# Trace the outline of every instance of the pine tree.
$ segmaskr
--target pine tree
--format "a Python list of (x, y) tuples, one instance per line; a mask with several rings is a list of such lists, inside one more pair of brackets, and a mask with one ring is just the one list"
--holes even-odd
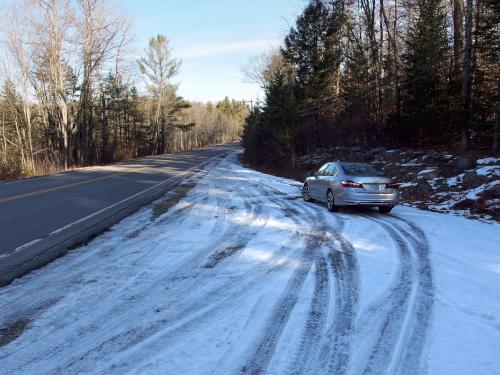
[(435, 142), (443, 135), (449, 137), (450, 131), (446, 129), (448, 112), (447, 85), (446, 76), (448, 65), (449, 48), (446, 31), (447, 19), (445, 11), (440, 0), (424, 0), (418, 4), (416, 23), (410, 27), (407, 43), (407, 53), (405, 57), (405, 79), (406, 93), (403, 105), (404, 127), (401, 137), (409, 144), (429, 145), (431, 141)]
[(167, 143), (171, 136), (169, 132), (173, 128), (168, 122), (169, 118), (177, 112), (180, 108), (180, 102), (176, 94), (177, 86), (171, 83), (171, 79), (178, 74), (181, 62), (179, 60), (172, 58), (172, 52), (169, 46), (169, 41), (164, 35), (158, 35), (150, 39), (148, 46), (145, 51), (145, 56), (138, 60), (138, 66), (144, 78), (151, 96), (150, 107), (151, 118), (153, 127), (152, 132), (152, 145), (155, 153), (159, 154), (164, 153), (167, 149)]
[(272, 77), (265, 90), (265, 106), (261, 109), (257, 107), (251, 113), (247, 120), (243, 138), (246, 151), (246, 156), (259, 164), (271, 166), (283, 166), (293, 165), (295, 161), (296, 150), (297, 109), (292, 78), (285, 72), (279, 71)]
[(281, 51), (286, 62), (290, 63), (295, 68), (297, 97), (303, 107), (314, 105), (331, 96), (332, 89), (336, 83), (335, 78), (341, 63), (341, 51), (339, 42), (344, 21), (343, 5), (342, 1), (328, 3), (321, 0), (312, 0), (298, 18), (295, 26), (291, 29), (284, 42), (284, 46)]

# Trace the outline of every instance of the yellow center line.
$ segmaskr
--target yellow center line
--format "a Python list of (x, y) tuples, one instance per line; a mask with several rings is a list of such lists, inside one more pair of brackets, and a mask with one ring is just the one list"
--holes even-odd
[(6, 198), (0, 199), (0, 204), (7, 202), (21, 199), (25, 198), (39, 195), (50, 192), (69, 188), (79, 186), (98, 181), (113, 178), (124, 176), (132, 173), (141, 171), (146, 169), (150, 167), (142, 167), (128, 172), (122, 173), (118, 172), (114, 174), (97, 178), (92, 179), (64, 185), (58, 186), (51, 188), (40, 190), (35, 191), (28, 193), (11, 196)]

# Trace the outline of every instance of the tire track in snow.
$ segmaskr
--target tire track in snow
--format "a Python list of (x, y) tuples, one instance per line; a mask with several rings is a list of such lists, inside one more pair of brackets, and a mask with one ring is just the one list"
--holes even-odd
[[(154, 284), (145, 285), (133, 295), (128, 295), (126, 299), (112, 306), (112, 310), (108, 311), (105, 316), (115, 319), (121, 316), (125, 317), (130, 314), (129, 305), (140, 309), (132, 312), (136, 315), (141, 315), (141, 309), (146, 315), (149, 306), (148, 299), (150, 294), (145, 291), (159, 287), (166, 282), (176, 282), (176, 289), (180, 290), (183, 295), (178, 297), (172, 296), (173, 302), (177, 300), (176, 312), (169, 316), (158, 317), (155, 323), (147, 327), (136, 326), (126, 331), (120, 330), (115, 334), (110, 336), (96, 347), (92, 347), (85, 353), (79, 355), (79, 361), (104, 357), (108, 353), (118, 350), (125, 350), (147, 340), (165, 327), (169, 322), (180, 323), (178, 329), (183, 330), (187, 329), (188, 325), (196, 322), (221, 308), (221, 295), (224, 301), (230, 300), (229, 296), (236, 297), (246, 286), (235, 284), (230, 287), (226, 284), (216, 284), (215, 288), (210, 288), (202, 266), (207, 252), (231, 243), (237, 240), (245, 246), (254, 234), (246, 233), (242, 234), (232, 226), (228, 232), (226, 227), (221, 237), (213, 241), (211, 245), (203, 250), (203, 254), (196, 253), (180, 266), (180, 271), (161, 278), (154, 278)], [(269, 212), (265, 211), (262, 204), (250, 205), (248, 196), (243, 201), (244, 211), (248, 213), (246, 220), (255, 221), (262, 220), (260, 225), (265, 226), (269, 217)], [(182, 303), (187, 289), (193, 297), (198, 290), (204, 291), (204, 298), (194, 300), (188, 299), (186, 304)], [(225, 214), (219, 214), (215, 215), (226, 220)], [(104, 317), (100, 316), (95, 318), (95, 324)], [(217, 203), (217, 208), (223, 208), (224, 205)], [(237, 196), (241, 196), (239, 186)], [(76, 363), (76, 358), (69, 362)], [(217, 197), (218, 193), (211, 193)], [(238, 290), (232, 293), (232, 289)], [(226, 206), (230, 202), (225, 202)]]
[(312, 373), (317, 364), (317, 360), (321, 338), (324, 334), (328, 312), (330, 293), (330, 277), (326, 257), (322, 257), (315, 264), (315, 282), (312, 301), (305, 327), (305, 332), (302, 338), (298, 352), (289, 370), (289, 374), (295, 374)]
[(253, 352), (247, 360), (242, 366), (240, 372), (243, 374), (260, 374), (265, 373), (274, 353), (274, 351), (290, 317), (293, 309), (298, 301), (300, 292), (311, 269), (313, 263), (312, 252), (320, 247), (319, 241), (313, 237), (306, 240), (307, 242), (301, 262), (297, 267), (289, 281), (286, 288), (271, 315), (271, 317), (264, 328), (264, 334), (259, 340)]
[[(113, 304), (109, 306), (111, 310), (106, 307), (106, 300), (101, 306), (101, 311), (96, 315), (91, 315), (91, 319), (89, 322), (88, 317), (84, 316), (69, 327), (62, 327), (62, 330), (57, 333), (66, 337), (64, 346), (80, 340), (79, 335), (84, 330), (84, 326), (98, 326), (100, 322), (112, 320), (119, 316), (127, 317), (128, 310), (131, 304), (137, 306), (141, 299), (146, 302), (149, 295), (147, 291), (155, 287), (158, 282), (154, 285), (146, 285), (138, 292), (134, 295), (127, 294), (127, 289), (138, 282), (143, 283), (142, 277), (148, 275), (147, 269), (145, 272), (135, 275), (117, 289), (110, 291), (110, 293), (100, 292), (99, 297), (109, 301), (112, 300)], [(58, 346), (49, 352), (45, 349), (43, 356), (48, 357), (58, 352)], [(151, 257), (150, 263), (154, 263), (154, 259), (150, 251), (143, 254), (139, 254), (141, 258)], [(117, 341), (116, 337), (127, 336), (120, 333), (113, 336), (108, 340), (110, 342)], [(195, 197), (195, 202), (206, 201), (206, 196)], [(188, 220), (189, 215), (178, 218), (184, 222)], [(105, 347), (107, 342), (103, 342), (99, 347)], [(216, 202), (215, 207), (224, 207)], [(215, 196), (217, 202), (219, 202), (217, 194), (211, 194)], [(164, 282), (162, 278), (159, 282)], [(179, 225), (178, 220), (175, 224)]]
[(398, 248), (400, 261), (400, 266), (396, 283), (387, 298), (368, 310), (367, 315), (374, 316), (381, 313), (383, 319), (379, 324), (379, 333), (362, 374), (399, 373), (419, 373), (421, 369), (422, 355), (431, 318), (432, 302), (432, 273), (428, 256), (429, 246), (426, 238), (423, 232), (417, 228), (418, 239), (395, 223), (369, 216), (364, 217), (377, 223), (387, 232)]
[[(311, 308), (306, 319), (306, 331), (303, 340), (308, 341), (320, 331), (313, 333), (309, 330), (315, 330), (314, 325), (321, 326), (321, 318), (326, 317), (328, 304), (325, 311), (325, 295), (328, 278), (326, 263), (322, 257), (318, 262), (314, 262), (315, 250), (319, 251), (322, 245), (322, 240), (315, 231), (309, 231), (305, 233), (306, 241), (306, 247), (302, 255), (301, 262), (292, 275), (285, 289), (271, 314), (271, 318), (267, 322), (264, 329), (265, 333), (254, 346), (249, 356), (239, 370), (242, 374), (258, 374), (265, 373), (272, 359), (274, 352), (285, 329), (292, 312), (300, 297), (300, 292), (314, 263), (316, 274), (315, 289)], [(254, 186), (265, 196), (283, 211), (289, 219), (293, 221), (299, 228), (309, 223), (309, 218), (305, 217), (297, 210), (295, 206), (281, 199), (283, 192), (262, 183)], [(307, 207), (307, 215), (317, 217), (317, 213)]]
[(429, 256), (430, 250), (430, 245), (424, 232), (416, 224), (394, 216), (394, 219), (401, 221), (411, 228), (414, 234), (410, 233), (400, 225), (395, 223), (391, 219), (391, 224), (407, 237), (412, 245), (418, 259), (417, 271), (419, 276), (415, 299), (414, 313), (415, 317), (409, 335), (409, 343), (403, 353), (402, 359), (396, 369), (396, 373), (410, 373), (419, 370), (423, 372), (423, 361), (422, 357), (425, 353), (425, 345), (427, 341), (432, 320), (433, 307), (434, 303), (434, 296), (433, 275), (431, 261)]
[(321, 359), (323, 372), (330, 374), (345, 374), (348, 368), (351, 354), (355, 323), (357, 316), (359, 297), (359, 269), (355, 252), (353, 246), (343, 237), (337, 233), (333, 233), (335, 239), (340, 245), (340, 249), (333, 247), (329, 255), (330, 265), (332, 269), (335, 280), (335, 295), (334, 316), (333, 321), (327, 332), (326, 336), (327, 344), (323, 349)]
[[(80, 357), (80, 361), (88, 357), (95, 360), (97, 351), (100, 356), (120, 346), (123, 351), (155, 336), (157, 332), (161, 331), (168, 321), (180, 323), (174, 330), (166, 329), (166, 331), (173, 332), (183, 332), (191, 326), (199, 324), (205, 319), (226, 307), (220, 302), (230, 302), (234, 304), (231, 299), (241, 295), (242, 290), (249, 288), (258, 278), (258, 273), (252, 272), (253, 278), (250, 283), (239, 284), (235, 283), (230, 287), (226, 284), (218, 286), (214, 289), (207, 288), (205, 281), (196, 276), (186, 279), (188, 283), (180, 281), (176, 286), (182, 290), (210, 289), (205, 297), (191, 302), (187, 309), (178, 305), (179, 311), (174, 316), (170, 316), (167, 320), (162, 317), (157, 323), (143, 329), (137, 328), (111, 336), (110, 338)], [(252, 213), (246, 220), (255, 221), (262, 213), (266, 202), (258, 195), (254, 194), (251, 196), (247, 194), (244, 200), (244, 210)], [(238, 234), (239, 231), (232, 229), (223, 240), (225, 243), (235, 236), (242, 240), (243, 236), (247, 242), (251, 239), (252, 234)], [(283, 266), (282, 264), (278, 264), (265, 272), (268, 273)], [(239, 188), (238, 195), (244, 194), (243, 189)], [(134, 299), (133, 302), (136, 306), (140, 300)], [(256, 199), (253, 205), (249, 203), (252, 199)], [(190, 269), (198, 267), (187, 267)], [(220, 246), (220, 238), (218, 244)]]
[[(319, 285), (317, 280), (314, 293), (323, 293), (322, 298), (313, 299), (311, 307), (313, 325), (306, 324), (306, 334), (295, 359), (289, 371), (294, 374), (323, 373), (330, 373), (341, 374), (346, 372), (349, 364), (359, 301), (359, 268), (355, 251), (351, 243), (344, 238), (341, 233), (345, 224), (343, 218), (338, 215), (332, 216), (325, 214), (323, 206), (319, 205), (314, 207), (315, 216), (309, 219), (309, 223), (316, 223), (318, 233), (320, 233), (321, 240), (328, 250), (327, 263), (329, 269), (323, 277), (319, 276)], [(330, 294), (322, 291), (321, 280), (330, 276), (330, 270), (334, 280), (334, 315), (331, 323), (326, 328), (326, 323), (329, 307)], [(330, 217), (334, 218), (336, 222), (335, 226), (330, 225), (327, 221)], [(299, 205), (307, 209), (311, 205), (300, 201)], [(318, 329), (317, 321), (321, 322), (322, 328)], [(319, 304), (324, 305), (318, 309)]]
[[(177, 316), (172, 316), (167, 320), (173, 322), (175, 327), (169, 327), (162, 329), (165, 324), (164, 320), (158, 322), (140, 333), (140, 337), (133, 341), (128, 343), (127, 346), (122, 348), (123, 351), (139, 343), (143, 344), (148, 342), (148, 345), (155, 345), (155, 341), (164, 343), (164, 339), (168, 336), (168, 340), (172, 341), (180, 335), (184, 335), (187, 330), (195, 330), (200, 326), (207, 323), (206, 318), (216, 319), (217, 313), (226, 311), (228, 307), (240, 304), (244, 302), (244, 291), (250, 290), (253, 285), (264, 281), (263, 277), (268, 277), (272, 274), (285, 266), (283, 262), (276, 262), (269, 270), (263, 270), (255, 269), (247, 274), (252, 278), (243, 283), (239, 280), (233, 280), (241, 283), (232, 282), (228, 285), (226, 284), (214, 289), (201, 300), (197, 301), (197, 305), (191, 309), (192, 313), (182, 309), (180, 306)], [(260, 199), (259, 203), (263, 206), (265, 206), (266, 201), (262, 200), (262, 196), (256, 194), (256, 198)], [(294, 235), (290, 240), (290, 245), (297, 242), (297, 240)], [(112, 341), (121, 341), (121, 337), (115, 337)]]
[[(325, 368), (328, 373), (341, 373), (346, 371), (349, 361), (359, 296), (359, 274), (356, 257), (353, 247), (340, 233), (344, 224), (343, 220), (337, 216), (338, 226), (338, 231), (333, 231), (326, 221), (324, 211), (320, 214), (317, 209), (311, 208), (302, 203), (302, 207), (309, 217), (299, 217), (309, 224), (315, 224), (316, 230), (308, 234), (316, 243), (317, 251), (324, 245), (328, 250), (328, 255), (319, 259), (315, 263), (315, 282), (313, 295), (299, 349), (293, 362), (288, 371), (295, 374), (318, 372)], [(267, 330), (269, 334), (264, 336), (254, 353), (242, 368), (242, 373), (264, 373), (272, 358), (272, 354), (285, 327), (292, 310), (297, 301), (292, 306), (286, 299), (280, 302)], [(326, 334), (328, 341), (323, 347), (322, 362), (318, 369), (318, 360), (320, 356), (320, 343), (325, 335), (326, 323), (329, 307), (330, 292), (328, 267), (332, 269), (335, 281), (335, 317)], [(264, 186), (268, 190), (274, 192), (279, 197), (281, 192), (268, 186)], [(280, 201), (280, 205), (285, 209), (291, 204)], [(296, 215), (301, 215), (294, 204), (292, 208)], [(295, 290), (287, 291), (293, 294)], [(333, 242), (329, 237), (333, 236)]]

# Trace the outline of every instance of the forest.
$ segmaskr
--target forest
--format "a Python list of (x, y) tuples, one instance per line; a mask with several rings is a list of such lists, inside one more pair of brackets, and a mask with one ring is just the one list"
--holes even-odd
[(245, 159), (256, 164), (285, 167), (294, 165), (297, 157), (331, 146), (361, 146), (408, 147), (422, 149), (447, 147), (462, 153), (475, 152), (498, 153), (498, 140), (500, 113), (500, 2), (492, 0), (310, 0), (287, 34), (282, 47), (252, 59), (244, 70), (251, 80), (260, 84), (265, 92), (264, 100), (253, 109), (247, 120), (244, 131)]
[(102, 0), (21, 0), (0, 4), (2, 19), (0, 33), (0, 180), (45, 174), (77, 167), (113, 162), (148, 155), (176, 152), (239, 139), (249, 109), (245, 104), (228, 98), (218, 103), (190, 103), (178, 95), (178, 86), (173, 80), (181, 67), (181, 61), (175, 58), (168, 39), (162, 35), (152, 36), (139, 59), (131, 58), (131, 43), (135, 36), (131, 20), (116, 1)]

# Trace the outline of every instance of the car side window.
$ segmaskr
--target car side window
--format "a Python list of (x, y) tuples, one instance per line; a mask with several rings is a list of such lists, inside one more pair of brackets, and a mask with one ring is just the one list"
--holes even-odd
[(330, 164), (327, 169), (326, 171), (326, 175), (329, 176), (335, 176), (337, 172), (337, 168), (334, 164)]
[(322, 176), (326, 174), (325, 173), (329, 165), (330, 164), (326, 164), (322, 166), (318, 171), (316, 175), (318, 176)]

